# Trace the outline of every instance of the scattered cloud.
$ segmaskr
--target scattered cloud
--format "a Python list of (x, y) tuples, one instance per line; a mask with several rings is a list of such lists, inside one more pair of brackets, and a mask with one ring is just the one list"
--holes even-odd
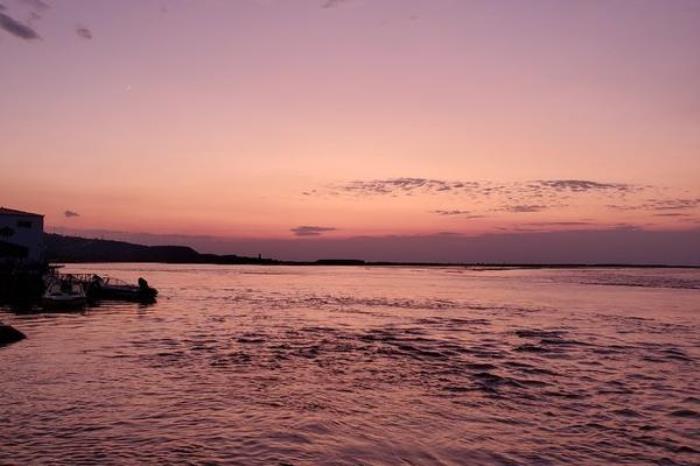
[(644, 229), (643, 225), (629, 223), (621, 222), (611, 225), (610, 224), (610, 228), (614, 230), (629, 231), (640, 231)]
[(474, 219), (485, 218), (488, 216), (479, 214), (474, 214), (470, 211), (466, 210), (442, 210), (439, 209), (431, 211), (431, 213), (442, 216), (457, 216), (461, 218), (468, 219)]
[[(46, 11), (50, 9), (51, 5), (47, 2), (43, 0), (17, 0), (17, 4), (22, 8), (24, 14), (28, 14), (28, 18), (23, 22), (15, 19), (7, 13), (7, 9), (4, 4), (0, 4), (0, 28), (17, 37), (26, 40), (40, 39), (41, 37), (34, 28), (34, 22), (40, 20)], [(80, 37), (84, 39), (89, 40), (93, 38), (92, 31), (88, 28), (79, 24), (75, 29), (75, 33)]]
[(75, 30), (76, 34), (80, 37), (84, 39), (89, 40), (93, 38), (93, 36), (91, 30), (86, 27), (82, 26), (77, 26)]
[(337, 194), (344, 193), (358, 195), (410, 195), (415, 192), (435, 194), (446, 193), (460, 194), (483, 197), (502, 196), (561, 197), (562, 194), (609, 193), (623, 194), (644, 190), (645, 186), (634, 185), (622, 183), (605, 183), (587, 180), (573, 180), (561, 179), (503, 183), (484, 181), (461, 181), (414, 177), (399, 177), (392, 178), (369, 180), (356, 180), (330, 188)]
[(51, 7), (50, 6), (46, 1), (42, 0), (21, 0), (22, 4), (23, 3), (33, 10), (38, 11), (43, 11), (47, 10)]
[(409, 194), (416, 191), (432, 193), (438, 193), (456, 190), (474, 190), (480, 187), (480, 183), (471, 181), (467, 182), (411, 177), (400, 177), (394, 178), (368, 180), (357, 180), (335, 187), (338, 191), (351, 194), (366, 195)]
[(522, 204), (518, 205), (504, 206), (500, 210), (508, 212), (517, 213), (528, 213), (539, 212), (545, 210), (549, 208), (549, 206), (543, 205)]
[[(700, 208), (700, 197), (695, 198), (687, 193), (674, 195), (667, 187), (644, 184), (637, 184), (579, 179), (539, 179), (527, 181), (504, 182), (476, 180), (456, 180), (422, 177), (392, 177), (394, 178), (359, 179), (333, 184), (320, 188), (304, 191), (302, 195), (309, 197), (386, 198), (435, 197), (445, 201), (443, 205), (466, 205), (470, 209), (431, 209), (432, 214), (448, 218), (470, 219), (490, 217), (496, 212), (513, 214), (534, 213), (548, 210), (569, 209), (600, 209), (609, 208), (623, 211), (642, 210), (653, 212), (673, 212)], [(577, 223), (561, 223), (550, 226), (572, 226), (583, 225)]]
[(679, 198), (675, 199), (650, 199), (646, 202), (642, 204), (631, 205), (625, 204), (621, 205), (615, 204), (609, 204), (605, 207), (612, 209), (625, 211), (638, 210), (645, 210), (666, 211), (695, 209), (700, 206), (700, 198)]
[(334, 8), (341, 6), (342, 4), (347, 2), (349, 0), (324, 0), (322, 4), (321, 3), (321, 8), (327, 9)]
[(289, 230), (296, 236), (319, 236), (324, 233), (337, 230), (332, 227), (308, 226), (299, 226)]
[(604, 183), (587, 180), (563, 179), (559, 180), (536, 180), (533, 184), (560, 192), (568, 191), (573, 192), (608, 191), (617, 191), (626, 192), (632, 190), (635, 186), (623, 183)]
[(76, 217), (80, 216), (80, 214), (74, 211), (70, 210), (66, 210), (64, 213), (64, 217), (69, 218)]
[(679, 210), (692, 209), (700, 206), (700, 197), (695, 199), (678, 199), (656, 200), (649, 204), (650, 208), (654, 210)]
[(654, 216), (659, 217), (689, 217), (690, 215), (691, 214), (676, 212), (664, 212), (662, 213), (658, 213), (654, 214)]
[(431, 212), (442, 216), (451, 216), (464, 215), (468, 215), (472, 212), (465, 210), (435, 210)]
[(592, 225), (592, 223), (587, 221), (544, 221), (540, 222), (530, 222), (526, 225), (535, 226), (549, 227), (568, 226), (585, 226)]
[(644, 208), (640, 205), (625, 205), (609, 204), (605, 206), (610, 209), (625, 211), (638, 210), (640, 210)]
[(39, 39), (40, 37), (36, 31), (29, 26), (16, 20), (4, 13), (0, 13), (0, 28), (17, 37), (24, 40), (28, 40)]

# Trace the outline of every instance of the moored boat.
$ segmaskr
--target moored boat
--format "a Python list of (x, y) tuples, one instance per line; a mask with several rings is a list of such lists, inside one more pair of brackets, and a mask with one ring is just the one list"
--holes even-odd
[(55, 279), (49, 281), (46, 286), (46, 289), (43, 295), (42, 302), (45, 308), (58, 309), (70, 309), (81, 308), (85, 306), (87, 302), (87, 296), (83, 287), (79, 282), (68, 279)]
[(91, 299), (120, 300), (144, 302), (154, 301), (158, 293), (156, 289), (149, 286), (147, 281), (142, 278), (138, 278), (138, 285), (134, 285), (112, 277), (102, 277), (94, 275), (88, 287), (88, 294)]

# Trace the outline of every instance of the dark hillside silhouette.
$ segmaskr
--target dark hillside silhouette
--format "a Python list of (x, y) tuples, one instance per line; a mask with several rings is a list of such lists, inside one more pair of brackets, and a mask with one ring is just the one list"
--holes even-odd
[(246, 257), (231, 255), (201, 254), (192, 248), (185, 246), (148, 246), (119, 241), (99, 239), (92, 239), (54, 234), (45, 234), (46, 255), (48, 260), (54, 262), (154, 262), (177, 263), (221, 263), (232, 264), (241, 263), (260, 264), (276, 262), (269, 259)]

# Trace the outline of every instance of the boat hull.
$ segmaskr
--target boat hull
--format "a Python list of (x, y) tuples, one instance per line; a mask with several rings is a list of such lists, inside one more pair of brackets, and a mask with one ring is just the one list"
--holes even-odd
[(81, 309), (85, 307), (87, 303), (87, 299), (84, 297), (76, 297), (58, 298), (50, 297), (52, 298), (43, 297), (42, 304), (44, 309), (53, 310), (61, 310), (68, 309), (72, 310), (77, 309)]
[(152, 288), (144, 288), (132, 286), (102, 286), (92, 288), (89, 293), (91, 299), (100, 300), (115, 300), (139, 302), (149, 302), (154, 301), (157, 295), (157, 291)]

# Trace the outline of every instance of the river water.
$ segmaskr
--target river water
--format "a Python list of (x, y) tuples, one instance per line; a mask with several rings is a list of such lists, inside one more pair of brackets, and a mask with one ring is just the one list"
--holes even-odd
[(69, 265), (65, 271), (102, 273), (132, 281), (142, 275), (161, 291), (157, 304), (104, 303), (77, 313), (29, 313), (0, 308), (0, 319), (24, 331), (29, 339), (0, 349), (0, 464), (394, 464), (700, 464), (700, 270), (666, 269), (470, 269), (464, 268), (236, 266), (137, 264)]

